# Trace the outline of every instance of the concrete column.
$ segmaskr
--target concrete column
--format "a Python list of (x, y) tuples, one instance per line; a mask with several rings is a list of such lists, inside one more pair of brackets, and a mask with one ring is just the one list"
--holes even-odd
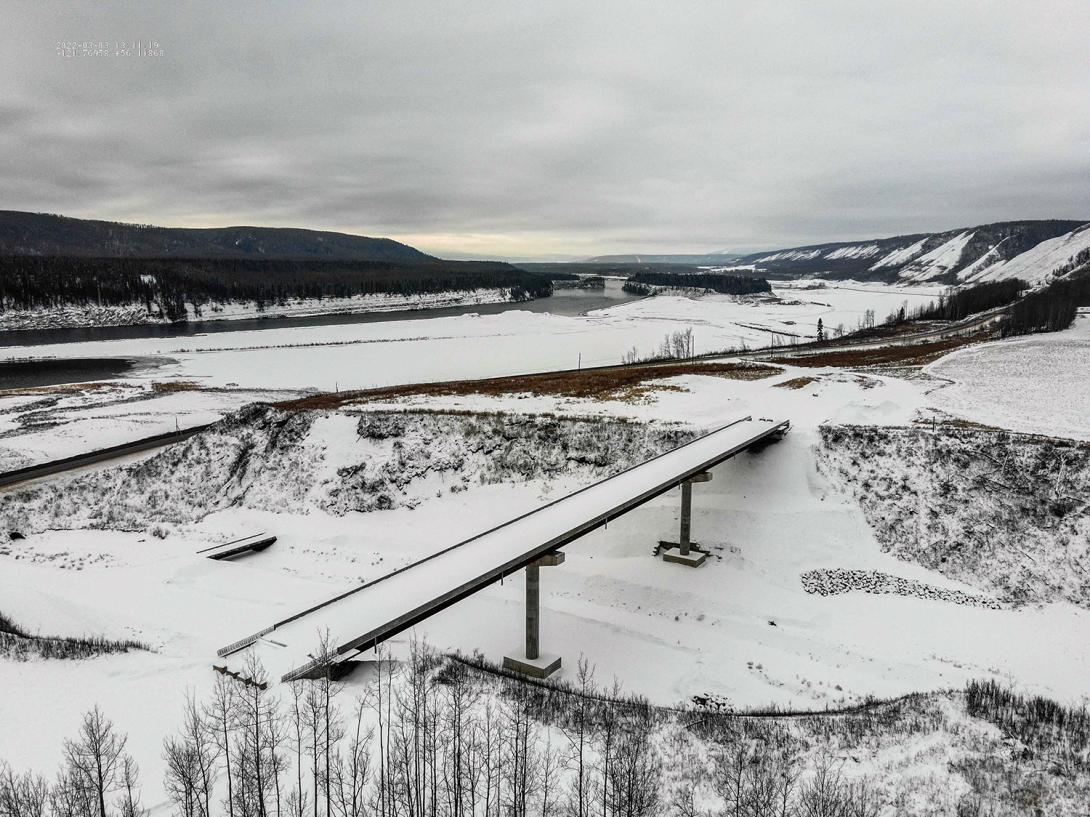
[(692, 567), (700, 566), (707, 559), (707, 553), (697, 544), (692, 542), (691, 535), (692, 503), (692, 487), (694, 483), (709, 482), (712, 478), (711, 472), (699, 472), (680, 483), (681, 491), (681, 503), (679, 540), (675, 542), (660, 541), (660, 551), (664, 562), (677, 563)]
[(555, 654), (541, 653), (540, 648), (540, 568), (562, 565), (566, 557), (563, 552), (554, 552), (540, 557), (526, 566), (526, 583), (525, 642), (524, 649), (513, 655), (504, 656), (503, 668), (538, 678), (546, 678), (561, 667), (561, 658)]
[(691, 518), (691, 508), (692, 486), (691, 481), (686, 481), (681, 484), (681, 501), (679, 547), (680, 556), (688, 556), (690, 552)]
[(539, 631), (540, 611), (539, 607), (540, 587), (540, 567), (537, 563), (526, 566), (526, 626), (525, 655), (527, 659), (536, 660), (539, 656)]

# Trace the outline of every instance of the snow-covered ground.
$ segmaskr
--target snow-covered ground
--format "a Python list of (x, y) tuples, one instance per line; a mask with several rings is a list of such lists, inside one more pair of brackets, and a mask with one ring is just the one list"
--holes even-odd
[(124, 381), (84, 390), (74, 387), (35, 390), (15, 396), (0, 397), (0, 472), (67, 457), (151, 436), (210, 423), (250, 402), (283, 399), (295, 394), (261, 390), (200, 391), (196, 390), (164, 391), (151, 382)]
[(150, 323), (162, 323), (166, 321), (150, 314), (143, 305), (114, 306), (82, 305), (66, 305), (57, 307), (20, 310), (6, 310), (0, 314), (0, 331), (101, 326), (117, 326)]
[[(694, 537), (717, 555), (700, 571), (665, 564), (650, 555), (658, 540), (675, 536), (678, 496), (672, 491), (569, 546), (566, 565), (542, 572), (543, 649), (561, 652), (569, 668), (584, 653), (598, 666), (599, 678), (619, 677), (628, 689), (667, 703), (709, 694), (737, 705), (769, 703), (820, 706), (861, 697), (957, 686), (969, 677), (996, 676), (1068, 700), (1080, 700), (1089, 667), (1090, 614), (1069, 605), (999, 610), (923, 598), (855, 593), (823, 596), (806, 592), (801, 575), (814, 570), (869, 570), (950, 592), (980, 595), (981, 590), (883, 553), (859, 506), (816, 470), (814, 451), (822, 421), (904, 424), (928, 404), (923, 384), (897, 379), (832, 371), (789, 369), (758, 382), (689, 376), (664, 384), (672, 387), (635, 403), (521, 396), (416, 399), (400, 406), (611, 415), (650, 421), (675, 420), (703, 429), (741, 413), (792, 418), (793, 430), (784, 441), (716, 468), (715, 480), (694, 490)], [(152, 777), (162, 735), (172, 730), (185, 688), (207, 689), (215, 649), (359, 581), (375, 577), (562, 495), (580, 483), (560, 477), (442, 489), (412, 506), (339, 514), (290, 502), (233, 503), (191, 523), (165, 525), (167, 536), (82, 529), (37, 532), (0, 559), (0, 593), (5, 613), (34, 631), (65, 633), (90, 631), (145, 640), (158, 651), (63, 663), (0, 664), (0, 684), (5, 689), (0, 754), (46, 769), (56, 762), (57, 746), (95, 700), (125, 729)], [(522, 642), (523, 587), (517, 579), (491, 588), (429, 619), (415, 630), (437, 646), (501, 657)], [(326, 475), (349, 473), (374, 444), (357, 438), (333, 414), (310, 430), (307, 444), (328, 461)], [(270, 550), (232, 563), (209, 562), (193, 553), (202, 546), (256, 531), (270, 531), (280, 538)], [(818, 378), (801, 389), (779, 387), (804, 373)], [(35, 713), (46, 699), (55, 714), (42, 723)]]
[[(83, 527), (83, 518), (138, 499), (134, 489), (84, 495), (104, 507), (76, 508), (65, 531), (64, 515), (0, 552), (0, 611), (34, 632), (140, 638), (156, 650), (71, 662), (0, 663), (0, 754), (24, 767), (55, 768), (61, 743), (95, 701), (130, 735), (130, 750), (143, 762), (145, 780), (161, 779), (161, 737), (174, 729), (187, 687), (204, 694), (216, 648), (317, 601), (473, 535), (584, 484), (591, 471), (532, 473), (530, 480), (460, 481), (428, 469), (409, 487), (414, 502), (366, 513), (287, 495), (308, 473), (363, 488), (374, 476), (357, 466), (376, 461), (375, 441), (361, 439), (348, 412), (393, 408), (612, 417), (706, 429), (740, 414), (791, 418), (793, 429), (784, 441), (726, 463), (694, 491), (694, 537), (717, 556), (698, 571), (661, 563), (650, 555), (656, 543), (676, 534), (678, 495), (672, 491), (569, 546), (565, 565), (542, 571), (542, 647), (563, 654), (567, 673), (582, 653), (596, 663), (600, 679), (619, 678), (626, 688), (666, 704), (706, 694), (731, 703), (821, 706), (862, 697), (960, 686), (968, 678), (993, 677), (1069, 701), (1084, 701), (1090, 664), (1090, 612), (1067, 603), (1000, 609), (949, 600), (995, 594), (884, 552), (860, 503), (817, 467), (818, 426), (826, 422), (904, 426), (934, 408), (1010, 428), (1086, 437), (1085, 377), (1090, 349), (1090, 317), (1068, 332), (972, 347), (930, 366), (932, 376), (955, 381), (936, 390), (936, 380), (791, 367), (760, 381), (682, 376), (635, 400), (608, 401), (526, 395), (417, 398), (323, 414), (307, 435), (308, 457), (287, 462), (262, 480), (261, 502), (232, 501), (188, 520), (160, 522), (158, 533)], [(224, 337), (118, 342), (123, 348), (157, 343), (179, 359), (175, 375), (214, 383), (237, 378), (244, 385), (372, 384), (511, 372), (554, 365), (586, 344), (656, 343), (667, 330), (695, 325), (697, 333), (732, 332), (747, 311), (764, 323), (844, 315), (893, 310), (906, 295), (867, 287), (797, 291), (798, 306), (656, 298), (578, 320), (510, 313), (492, 318), (441, 319), (408, 329), (377, 325), (238, 333), (228, 339), (265, 348), (180, 353), (180, 344), (221, 345)], [(147, 382), (136, 381), (116, 390), (0, 397), (0, 433), (22, 432), (33, 413), (40, 428), (0, 439), (4, 447), (45, 457), (114, 442), (114, 432), (144, 436), (180, 416), (207, 419), (274, 391), (177, 392), (151, 395)], [(445, 649), (480, 650), (496, 661), (522, 640), (523, 586), (516, 579), (490, 588), (424, 622), (414, 633)], [(802, 577), (881, 576), (882, 587), (924, 588), (916, 595), (807, 592)], [(262, 553), (224, 564), (195, 555), (200, 547), (259, 531), (276, 533), (279, 542)], [(275, 342), (342, 333), (345, 345), (277, 348)], [(188, 502), (187, 484), (179, 473), (169, 500)], [(258, 460), (238, 456), (235, 471), (242, 473)], [(422, 332), (420, 341), (396, 336), (402, 331)], [(316, 472), (292, 466), (319, 462)]]
[(777, 298), (734, 298), (717, 294), (698, 297), (659, 296), (625, 304), (574, 318), (512, 310), (495, 315), (471, 315), (416, 321), (260, 330), (176, 338), (150, 338), (7, 348), (2, 354), (9, 358), (136, 357), (161, 359), (163, 366), (138, 373), (137, 377), (194, 379), (203, 385), (330, 390), (512, 374), (618, 363), (634, 348), (639, 356), (656, 354), (665, 334), (693, 328), (697, 353), (768, 345), (775, 336), (781, 343), (814, 337), (819, 318), (829, 333), (839, 324), (853, 330), (869, 309), (881, 319), (907, 302), (909, 307), (932, 300), (942, 288), (889, 286), (831, 282), (825, 289), (776, 288)]
[(512, 300), (509, 288), (484, 288), (471, 290), (458, 290), (407, 295), (387, 293), (318, 299), (291, 299), (282, 304), (268, 305), (259, 310), (255, 302), (212, 303), (202, 306), (200, 314), (196, 314), (191, 305), (186, 306), (191, 319), (206, 320), (220, 320), (262, 317), (296, 317), (325, 314), (399, 311), (501, 303)]
[(926, 371), (933, 376), (950, 382), (933, 392), (931, 398), (935, 406), (963, 418), (1018, 431), (1090, 440), (1090, 310), (1081, 310), (1073, 327), (1063, 332), (1031, 336), (969, 347), (950, 354), (927, 367)]
[[(911, 305), (932, 299), (940, 289), (812, 281), (775, 288), (778, 299), (737, 299), (715, 294), (698, 297), (657, 296), (576, 318), (516, 311), (486, 316), (462, 316), (415, 321), (246, 331), (190, 337), (137, 339), (5, 348), (0, 354), (11, 358), (138, 357), (161, 365), (138, 369), (118, 386), (86, 393), (0, 398), (0, 470), (41, 462), (183, 427), (206, 423), (251, 401), (285, 399), (309, 388), (332, 390), (492, 376), (617, 363), (633, 347), (640, 355), (653, 354), (667, 333), (693, 328), (696, 351), (769, 344), (774, 334), (784, 343), (793, 335), (811, 336), (820, 317), (829, 332), (840, 322), (854, 328), (868, 309), (883, 317), (906, 301)], [(165, 394), (152, 389), (153, 382), (184, 380), (214, 391)]]
[[(291, 299), (279, 304), (265, 305), (261, 308), (253, 301), (202, 304), (199, 312), (190, 304), (185, 305), (190, 320), (223, 320), (265, 317), (297, 317), (328, 314), (380, 312), (466, 306), (507, 302), (512, 299), (508, 288), (484, 288), (409, 295), (386, 293), (317, 299)], [(157, 313), (151, 314), (141, 305), (121, 306), (68, 305), (59, 307), (24, 310), (8, 310), (0, 314), (0, 331), (36, 329), (126, 325), (167, 322)]]

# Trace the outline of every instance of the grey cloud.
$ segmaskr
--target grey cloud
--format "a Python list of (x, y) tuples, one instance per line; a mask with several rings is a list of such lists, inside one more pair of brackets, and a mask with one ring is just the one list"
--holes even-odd
[[(50, 3), (9, 3), (0, 68), (0, 207), (171, 224), (269, 223), (414, 237), (432, 251), (465, 249), (514, 254), (750, 248), (944, 228), (1021, 217), (1090, 217), (1090, 107), (1085, 104), (1090, 16), (1084, 2), (832, 2), (819, 4), (728, 2), (552, 2), (242, 3)], [(56, 39), (158, 39), (167, 55), (160, 59), (57, 57)]]

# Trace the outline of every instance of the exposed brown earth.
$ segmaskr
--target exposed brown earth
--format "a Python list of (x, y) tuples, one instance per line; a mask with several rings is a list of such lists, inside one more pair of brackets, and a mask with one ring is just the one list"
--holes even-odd
[(923, 366), (958, 348), (991, 339), (991, 334), (986, 332), (970, 336), (950, 338), (917, 344), (834, 350), (825, 353), (802, 355), (796, 357), (786, 356), (771, 359), (770, 363), (809, 368), (829, 367), (846, 368), (855, 368), (879, 366)]
[(296, 410), (337, 408), (348, 403), (371, 402), (418, 396), (449, 396), (531, 394), (538, 396), (559, 396), (605, 400), (638, 399), (654, 389), (677, 390), (676, 386), (651, 386), (649, 382), (685, 375), (702, 375), (749, 381), (761, 379), (781, 373), (782, 369), (766, 364), (735, 362), (725, 363), (703, 362), (694, 363), (678, 362), (619, 367), (473, 380), (417, 384), (313, 396), (280, 404), (282, 408)]
[(802, 389), (818, 380), (818, 378), (806, 376), (791, 379), (774, 385), (775, 387), (796, 390)]

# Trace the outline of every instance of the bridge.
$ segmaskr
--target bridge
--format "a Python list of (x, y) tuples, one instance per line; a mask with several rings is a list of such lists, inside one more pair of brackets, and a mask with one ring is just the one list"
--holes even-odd
[(711, 478), (707, 470), (745, 451), (782, 437), (790, 426), (789, 421), (747, 417), (735, 421), (673, 449), (370, 582), (362, 584), (267, 627), (217, 651), (223, 662), (214, 668), (244, 679), (244, 656), (252, 648), (271, 678), (287, 682), (307, 677), (326, 665), (309, 654), (316, 649), (319, 634), (328, 632), (333, 640), (336, 662), (344, 661), (378, 645), (446, 608), (525, 568), (526, 572), (526, 647), (505, 659), (506, 667), (535, 677), (546, 677), (560, 667), (560, 657), (539, 651), (539, 567), (561, 565), (564, 555), (559, 548), (677, 486), (683, 485), (679, 543), (664, 543), (664, 560), (697, 567), (707, 556), (689, 541), (691, 484)]

